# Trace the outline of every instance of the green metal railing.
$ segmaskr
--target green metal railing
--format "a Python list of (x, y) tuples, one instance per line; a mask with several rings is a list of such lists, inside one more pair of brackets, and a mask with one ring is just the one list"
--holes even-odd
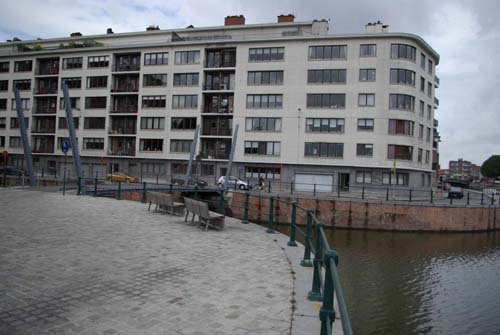
[[(121, 201), (125, 192), (138, 193), (142, 195), (141, 200), (146, 202), (146, 193), (150, 191), (174, 193), (174, 192), (191, 193), (194, 198), (199, 198), (204, 194), (212, 194), (211, 199), (202, 199), (214, 209), (224, 214), (227, 208), (241, 210), (241, 221), (244, 225), (249, 223), (250, 197), (256, 197), (262, 202), (267, 202), (268, 211), (267, 216), (267, 225), (266, 233), (274, 233), (277, 220), (281, 215), (276, 213), (279, 205), (284, 205), (290, 208), (290, 219), (289, 226), (290, 230), (288, 246), (297, 247), (296, 235), (301, 233), (304, 243), (304, 254), (300, 265), (306, 267), (313, 267), (313, 277), (311, 289), (308, 294), (308, 300), (322, 302), (319, 314), (319, 318), (321, 322), (321, 335), (332, 335), (332, 324), (335, 320), (336, 314), (334, 301), (336, 300), (344, 335), (351, 335), (352, 331), (347, 309), (340, 282), (340, 278), (337, 270), (339, 259), (338, 254), (331, 248), (325, 233), (325, 225), (318, 220), (311, 209), (305, 208), (294, 202), (290, 202), (276, 197), (235, 190), (228, 190), (234, 195), (238, 194), (244, 196), (244, 201), (238, 203), (233, 197), (231, 206), (228, 207), (224, 191), (220, 189), (203, 188), (180, 186), (169, 184), (155, 184), (151, 183), (131, 184), (119, 182), (115, 184), (105, 184), (96, 178), (78, 180), (77, 195), (112, 196)], [(305, 215), (306, 223), (305, 232), (297, 226), (297, 219), (300, 214)], [(311, 254), (315, 256), (311, 261)]]

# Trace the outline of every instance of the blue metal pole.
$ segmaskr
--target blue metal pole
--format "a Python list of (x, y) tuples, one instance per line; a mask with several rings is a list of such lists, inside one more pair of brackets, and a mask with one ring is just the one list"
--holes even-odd
[(67, 85), (63, 82), (62, 86), (64, 97), (67, 124), (71, 145), (72, 150), (73, 158), (75, 165), (77, 176), (80, 181), (83, 179), (83, 175), (81, 165), (81, 163), (78, 146), (74, 125), (73, 118), (73, 113), (69, 94)]
[(237, 123), (234, 127), (230, 153), (228, 161), (226, 176), (223, 187), (224, 191), (227, 192), (228, 184), (229, 179), (231, 175), (232, 164), (234, 156), (235, 146), (236, 148), (237, 137), (239, 126)]
[(23, 112), (19, 90), (16, 88), (14, 91), (15, 94), (16, 106), (19, 127), (23, 144), (24, 154), (26, 165), (30, 179), (30, 184), (32, 187), (36, 186), (36, 182), (35, 178), (34, 173), (31, 148), (29, 142), (26, 126), (24, 119), (24, 112)]
[(191, 176), (192, 168), (192, 164), (196, 150), (196, 146), (199, 134), (200, 126), (201, 125), (197, 125), (191, 145), (190, 150), (190, 158), (189, 160), (185, 178), (185, 186), (188, 186), (188, 181), (190, 180)]

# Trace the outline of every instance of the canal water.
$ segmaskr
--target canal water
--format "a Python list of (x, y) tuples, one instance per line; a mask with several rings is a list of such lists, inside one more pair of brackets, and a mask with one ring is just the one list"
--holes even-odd
[(331, 246), (338, 251), (340, 258), (339, 271), (353, 329), (355, 334), (461, 334), (473, 335), (500, 334), (500, 232), (486, 233), (410, 233), (331, 229), (327, 231)]

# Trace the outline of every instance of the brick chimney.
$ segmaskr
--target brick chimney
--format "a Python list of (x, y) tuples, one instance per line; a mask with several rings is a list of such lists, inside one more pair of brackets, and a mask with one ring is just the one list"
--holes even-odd
[(151, 25), (147, 27), (146, 30), (147, 31), (155, 31), (160, 30), (159, 26), (158, 25), (154, 26), (156, 25)]
[(112, 28), (107, 28), (106, 34), (113, 34), (113, 32)]
[(278, 23), (293, 22), (295, 17), (293, 14), (284, 15), (282, 14), (277, 17), (278, 19)]
[(242, 15), (238, 15), (240, 16), (229, 16), (225, 17), (225, 21), (224, 24), (225, 26), (240, 25), (244, 25), (245, 23), (245, 17)]
[(71, 37), (80, 37), (83, 35), (79, 32), (73, 32), (75, 33), (71, 33), (70, 36)]

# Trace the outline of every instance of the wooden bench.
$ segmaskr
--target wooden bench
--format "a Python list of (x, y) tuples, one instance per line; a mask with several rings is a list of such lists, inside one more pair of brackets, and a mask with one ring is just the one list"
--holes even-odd
[(158, 209), (157, 198), (156, 196), (157, 192), (147, 192), (146, 195), (146, 203), (149, 203), (148, 210), (149, 211), (150, 211), (152, 203), (156, 205), (155, 211)]
[(187, 221), (189, 214), (193, 214), (191, 221), (192, 223), (196, 215), (199, 217), (200, 228), (205, 223), (205, 232), (209, 226), (214, 228), (218, 230), (224, 230), (224, 220), (225, 216), (214, 212), (210, 211), (207, 203), (189, 198), (184, 198), (185, 203), (186, 207), (186, 212), (185, 221)]
[(166, 193), (156, 193), (157, 205), (160, 210), (164, 210), (168, 213), (172, 215), (177, 214), (183, 215), (184, 211), (185, 205), (184, 203), (176, 202), (173, 199), (173, 198), (172, 194)]

